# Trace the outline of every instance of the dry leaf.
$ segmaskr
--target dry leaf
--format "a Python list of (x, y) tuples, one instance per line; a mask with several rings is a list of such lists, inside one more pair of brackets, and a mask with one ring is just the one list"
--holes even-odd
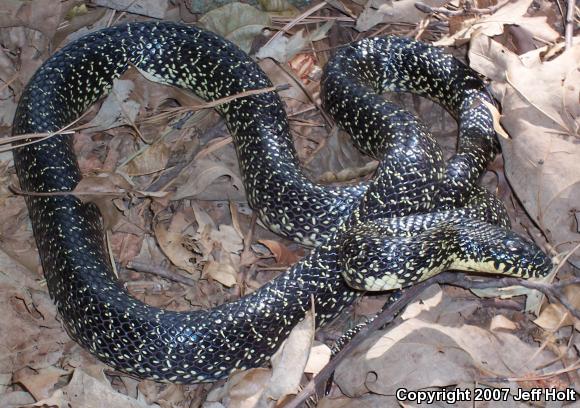
[(221, 247), (232, 254), (236, 254), (240, 253), (243, 249), (243, 238), (239, 234), (237, 230), (233, 226), (227, 225), (220, 225), (218, 229), (213, 229), (210, 233), (210, 238), (217, 243), (219, 243)]
[[(186, 171), (182, 172), (177, 182), (181, 183), (172, 197), (173, 200), (179, 200), (185, 198), (195, 198), (207, 189), (211, 184), (211, 191), (216, 197), (221, 195), (220, 199), (233, 199), (240, 198), (245, 199), (243, 185), (241, 180), (237, 173), (222, 163), (207, 159), (202, 159), (196, 161), (187, 167)], [(215, 186), (220, 182), (224, 183), (220, 186)], [(227, 181), (222, 180), (227, 179)]]
[(256, 368), (240, 372), (236, 372), (230, 375), (225, 385), (219, 388), (212, 390), (208, 395), (206, 401), (213, 403), (223, 400), (224, 405), (229, 408), (255, 408), (259, 407), (258, 402), (264, 388), (268, 383), (272, 374), (270, 369), (262, 368)]
[(300, 381), (304, 372), (310, 353), (314, 338), (315, 330), (315, 319), (313, 309), (306, 312), (304, 319), (297, 324), (292, 330), (287, 338), (278, 351), (274, 355), (271, 361), (273, 369), (272, 376), (268, 386), (262, 396), (262, 401), (267, 401), (272, 400), (279, 401), (285, 396), (299, 392)]
[(271, 25), (271, 21), (269, 15), (247, 4), (235, 2), (210, 11), (199, 19), (199, 24), (203, 27), (218, 34), (227, 39), (233, 42), (246, 52), (250, 52), (251, 46), (255, 37), (260, 34), (263, 29)]
[(546, 352), (537, 352), (537, 347), (524, 343), (516, 336), (508, 333), (498, 332), (492, 333), (484, 329), (464, 323), (461, 314), (457, 314), (454, 322), (442, 323), (441, 316), (449, 307), (454, 308), (454, 302), (464, 303), (466, 301), (452, 300), (444, 297), (441, 302), (387, 332), (378, 332), (371, 335), (354, 353), (341, 363), (335, 374), (335, 379), (342, 392), (350, 396), (357, 396), (369, 392), (385, 395), (393, 395), (398, 388), (419, 389), (430, 387), (444, 387), (465, 382), (478, 381), (480, 377), (516, 377), (531, 372), (541, 372), (554, 356)]
[(140, 107), (139, 103), (129, 98), (134, 88), (134, 83), (129, 80), (114, 79), (112, 89), (102, 104), (100, 109), (96, 116), (86, 125), (90, 130), (96, 132), (106, 130), (124, 125), (133, 125), (139, 111)]
[[(342, 397), (335, 398), (331, 397), (325, 397), (317, 403), (317, 408), (377, 408), (396, 407), (401, 406), (394, 396), (387, 396), (367, 394), (358, 398)], [(430, 408), (440, 408), (435, 405), (431, 405)], [(414, 406), (405, 404), (405, 408)], [(472, 408), (469, 406), (465, 408)], [(455, 404), (454, 407), (458, 407)]]
[[(469, 56), (471, 64), (475, 69), (493, 80), (492, 91), (495, 97), (501, 101), (503, 115), (502, 124), (512, 139), (500, 138), (505, 162), (505, 172), (514, 191), (530, 215), (546, 235), (552, 245), (560, 252), (572, 249), (580, 240), (580, 234), (575, 216), (580, 200), (580, 133), (580, 105), (578, 101), (580, 89), (580, 73), (578, 66), (580, 59), (580, 36), (575, 39), (575, 46), (549, 61), (541, 61), (542, 50), (536, 50), (520, 56), (516, 55), (498, 43), (484, 36), (478, 36), (472, 40)], [(570, 261), (580, 266), (580, 254), (571, 255)]]
[(272, 358), (273, 369), (257, 368), (235, 373), (231, 375), (224, 386), (214, 390), (209, 394), (207, 400), (213, 402), (221, 401), (229, 408), (259, 408), (272, 407), (285, 396), (296, 393), (307, 363), (315, 332), (314, 316), (312, 312), (308, 311), (304, 319), (295, 326), (283, 344)]
[(330, 360), (331, 356), (331, 349), (325, 344), (315, 341), (312, 347), (305, 367), (304, 368), (304, 372), (316, 375), (327, 365)]
[(0, 375), (8, 375), (12, 377), (13, 373), (23, 369), (30, 369), (38, 371), (56, 365), (63, 355), (64, 345), (68, 345), (71, 341), (56, 319), (56, 309), (47, 292), (41, 289), (34, 275), (13, 259), (0, 250), (0, 298), (3, 302), (3, 317), (0, 321)]
[(114, 407), (139, 408), (158, 408), (158, 404), (148, 404), (144, 401), (139, 401), (117, 392), (109, 384), (105, 384), (88, 375), (79, 369), (76, 369), (70, 382), (65, 386), (55, 391), (51, 397), (37, 402), (33, 407), (42, 407), (46, 406), (62, 408), (75, 407), (91, 408)]
[(165, 169), (169, 157), (170, 149), (164, 141), (159, 141), (152, 145), (147, 146), (124, 166), (126, 173), (130, 176), (139, 176), (155, 173)]
[(227, 287), (233, 287), (237, 282), (237, 271), (231, 264), (219, 262), (209, 261), (203, 271), (205, 275), (209, 276), (223, 285)]
[(48, 39), (52, 38), (56, 31), (60, 22), (62, 7), (61, 2), (55, 2), (51, 0), (37, 0), (33, 2), (14, 0), (9, 0), (2, 3), (2, 11), (0, 14), (0, 27), (18, 27), (22, 26), (42, 32)]
[[(415, 5), (416, 0), (401, 0), (397, 1), (389, 0), (369, 0), (366, 5), (363, 11), (358, 18), (355, 27), (359, 32), (364, 32), (372, 28), (376, 25), (382, 23), (403, 23), (416, 24), (428, 15), (419, 10)], [(444, 0), (425, 0), (420, 2), (432, 7), (439, 7), (444, 5), (448, 2)]]
[(516, 330), (517, 327), (516, 324), (504, 316), (500, 315), (495, 315), (497, 316), (494, 316), (490, 324), (490, 330), (493, 331), (502, 330), (506, 330), (511, 331)]
[(457, 30), (453, 35), (444, 37), (439, 41), (434, 44), (439, 45), (451, 45), (465, 43), (470, 39), (479, 35), (484, 35), (490, 37), (502, 34), (506, 26), (511, 25), (515, 25), (528, 32), (533, 36), (539, 39), (544, 43), (555, 42), (561, 35), (549, 25), (546, 16), (527, 17), (528, 10), (532, 4), (533, 0), (520, 0), (509, 2), (500, 8), (493, 14), (464, 19), (461, 24), (463, 28)]
[[(575, 326), (576, 330), (580, 330), (580, 322), (572, 316), (566, 308), (560, 304), (548, 304), (541, 313), (539, 317), (533, 321), (537, 324), (537, 325), (549, 331), (556, 331), (562, 327), (573, 325)], [(576, 310), (580, 310), (580, 285), (568, 285), (563, 290), (565, 297)]]
[(38, 400), (49, 397), (54, 387), (62, 376), (70, 374), (69, 372), (53, 366), (49, 366), (33, 372), (26, 370), (26, 374), (20, 374), (20, 372), (16, 372), (13, 380), (15, 383), (19, 383), (31, 393), (37, 401)]
[(165, 17), (169, 4), (169, 0), (94, 0), (94, 4), (100, 6), (109, 8), (123, 12), (138, 14), (159, 19), (163, 19)]
[(191, 251), (192, 245), (191, 239), (184, 235), (185, 226), (189, 224), (185, 219), (182, 213), (176, 213), (173, 218), (169, 228), (162, 223), (158, 223), (154, 226), (155, 236), (163, 252), (174, 265), (192, 274), (199, 270), (195, 259), (196, 255)]
[(280, 242), (272, 240), (259, 240), (257, 241), (267, 247), (274, 256), (276, 260), (277, 264), (284, 266), (292, 265), (298, 261), (301, 257), (300, 255), (295, 253), (290, 250), (287, 246)]
[(313, 32), (305, 36), (304, 34), (304, 30), (300, 30), (290, 37), (282, 36), (276, 37), (261, 48), (260, 48), (256, 54), (256, 58), (261, 59), (272, 58), (280, 62), (284, 63), (289, 61), (313, 42), (325, 38), (328, 32), (334, 23), (333, 21), (329, 21)]

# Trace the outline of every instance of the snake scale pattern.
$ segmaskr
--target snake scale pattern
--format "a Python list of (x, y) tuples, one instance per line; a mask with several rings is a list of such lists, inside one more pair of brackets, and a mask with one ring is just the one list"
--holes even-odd
[[(385, 290), (404, 287), (449, 268), (540, 278), (550, 270), (551, 262), (537, 247), (509, 230), (509, 221), (500, 201), (475, 184), (498, 149), (490, 113), (481, 101), (492, 102), (476, 73), (435, 47), (407, 39), (388, 37), (363, 40), (340, 49), (326, 67), (322, 82), (322, 103), (363, 152), (381, 161), (374, 179), (356, 186), (325, 186), (310, 181), (300, 168), (281, 99), (273, 92), (239, 98), (218, 107), (234, 139), (249, 203), (270, 230), (304, 245), (316, 246), (309, 255), (254, 293), (235, 301), (206, 311), (174, 312), (152, 307), (132, 298), (115, 277), (106, 248), (100, 214), (94, 205), (84, 204), (71, 194), (25, 195), (48, 287), (70, 336), (112, 367), (138, 377), (184, 383), (216, 381), (234, 370), (264, 365), (315, 299), (318, 326), (330, 321), (362, 294), (357, 290)], [(12, 134), (55, 132), (71, 122), (111, 89), (112, 81), (132, 65), (166, 83), (187, 89), (209, 101), (272, 85), (268, 78), (250, 58), (231, 43), (199, 28), (164, 22), (128, 23), (94, 32), (67, 45), (47, 60), (31, 79), (19, 102)], [(23, 191), (33, 193), (71, 192), (81, 178), (70, 135), (60, 135), (14, 149), (15, 166)], [(424, 125), (407, 112), (385, 101), (379, 94), (388, 90), (415, 92), (442, 103), (459, 120), (460, 130), (457, 153), (446, 162), (439, 147)]]

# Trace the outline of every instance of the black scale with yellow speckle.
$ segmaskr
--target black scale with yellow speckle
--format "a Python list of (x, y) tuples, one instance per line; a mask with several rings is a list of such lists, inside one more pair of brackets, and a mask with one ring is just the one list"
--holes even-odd
[[(233, 135), (249, 203), (270, 230), (306, 245), (317, 245), (311, 254), (251, 295), (207, 311), (175, 312), (155, 308), (133, 299), (115, 279), (104, 242), (100, 216), (96, 207), (69, 195), (39, 196), (27, 195), (26, 199), (50, 294), (54, 298), (69, 334), (101, 360), (119, 370), (145, 378), (177, 382), (205, 382), (223, 378), (234, 369), (258, 366), (267, 361), (315, 299), (318, 326), (330, 321), (361, 294), (345, 283), (366, 290), (385, 290), (407, 286), (449, 268), (536, 277), (547, 274), (552, 262), (535, 246), (507, 229), (509, 222), (502, 204), (475, 184), (497, 150), (491, 115), (482, 101), (492, 102), (475, 72), (435, 47), (403, 38), (389, 37), (362, 40), (340, 50), (327, 65), (322, 81), (324, 106), (351, 135), (359, 149), (381, 161), (374, 180), (351, 188), (319, 185), (306, 178), (299, 166), (282, 102), (276, 92), (243, 97), (217, 107)], [(271, 86), (269, 79), (247, 55), (221, 37), (197, 28), (172, 23), (151, 22), (124, 24), (90, 34), (57, 51), (36, 73), (21, 96), (12, 133), (54, 132), (73, 121), (112, 87), (112, 81), (132, 65), (166, 83), (191, 90), (208, 101)], [(70, 136), (60, 135), (14, 150), (15, 164), (22, 189), (29, 192), (64, 192), (73, 190), (81, 178)], [(378, 94), (387, 90), (410, 91), (438, 101), (457, 117), (461, 128), (457, 153), (445, 164), (440, 148), (422, 124), (406, 111), (384, 101)]]

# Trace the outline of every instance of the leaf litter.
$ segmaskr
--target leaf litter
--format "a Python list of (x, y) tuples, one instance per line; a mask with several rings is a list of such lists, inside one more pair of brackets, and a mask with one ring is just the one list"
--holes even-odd
[[(149, 17), (199, 22), (255, 55), (275, 84), (287, 86), (280, 93), (284, 99), (300, 159), (314, 179), (330, 182), (352, 182), (371, 175), (377, 163), (359, 154), (318, 108), (320, 70), (334, 48), (357, 38), (390, 33), (413, 36), (442, 45), (459, 46), (450, 51), (490, 79), (490, 89), (501, 104), (501, 124), (510, 137), (501, 139), (504, 160), (483, 179), (488, 188), (500, 191), (517, 230), (527, 234), (561, 258), (580, 242), (578, 161), (579, 37), (564, 47), (562, 3), (522, 1), (468, 3), (402, 0), (334, 1), (298, 9), (285, 2), (261, 1), (262, 8), (239, 3), (218, 4), (203, 16), (191, 14), (193, 3), (102, 1), (87, 5), (72, 1), (57, 2), (13, 0), (0, 6), (0, 132), (8, 136), (18, 97), (34, 70), (57, 48), (85, 33), (118, 22)], [(304, 249), (269, 232), (254, 221), (247, 206), (232, 142), (218, 115), (187, 93), (151, 81), (132, 69), (114, 84), (113, 91), (75, 127), (75, 146), (85, 178), (74, 194), (98, 205), (104, 217), (119, 276), (134, 296), (154, 305), (178, 311), (212, 307), (254, 290), (305, 254)], [(315, 336), (311, 315), (298, 326), (273, 360), (273, 369), (261, 368), (233, 374), (228, 381), (211, 385), (175, 386), (135, 380), (108, 369), (71, 341), (63, 330), (45, 287), (24, 203), (8, 186), (16, 186), (11, 154), (0, 152), (0, 298), (6, 306), (0, 325), (0, 399), (2, 406), (161, 406), (247, 407), (291, 404), (292, 396), (329, 361), (331, 340), (361, 319), (347, 313)], [(422, 389), (492, 387), (578, 388), (578, 322), (559, 304), (546, 304), (535, 321), (522, 312), (522, 296), (493, 303), (453, 288), (432, 286), (389, 327), (370, 336), (338, 367), (329, 395), (309, 402), (320, 407), (399, 406), (393, 395), (397, 388)], [(435, 134), (449, 156), (454, 148), (457, 125), (440, 106), (412, 95), (388, 95), (420, 116)], [(372, 315), (382, 305), (382, 297), (371, 296), (352, 308), (357, 313)], [(579, 251), (562, 264), (559, 279), (572, 278), (579, 264)], [(579, 307), (577, 285), (564, 289), (572, 305)]]

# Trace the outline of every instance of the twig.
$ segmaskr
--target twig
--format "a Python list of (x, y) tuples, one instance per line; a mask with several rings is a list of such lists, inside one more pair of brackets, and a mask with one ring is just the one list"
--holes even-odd
[(301, 21), (311, 15), (315, 12), (323, 8), (327, 5), (327, 1), (323, 1), (307, 10), (306, 11), (289, 22), (280, 30), (269, 39), (263, 47), (265, 47), (281, 36)]
[(570, 49), (572, 47), (573, 39), (574, 22), (575, 0), (568, 0), (567, 3), (566, 21), (565, 32), (565, 45), (566, 49)]
[(435, 283), (453, 285), (468, 289), (478, 289), (498, 287), (520, 286), (537, 290), (546, 295), (551, 303), (559, 302), (576, 318), (580, 319), (580, 312), (566, 299), (562, 289), (569, 285), (580, 284), (580, 278), (574, 279), (553, 284), (548, 284), (510, 277), (498, 279), (491, 277), (483, 281), (470, 280), (464, 273), (452, 272), (444, 272), (426, 281), (410, 287), (404, 291), (401, 297), (383, 310), (366, 326), (362, 328), (304, 388), (286, 408), (297, 408), (316, 392), (319, 385), (326, 382), (341, 361), (360, 344), (373, 332), (383, 326), (392, 322), (397, 315), (405, 306), (413, 301), (428, 287)]
[(488, 280), (480, 281), (476, 281), (468, 279), (465, 274), (455, 274), (442, 283), (446, 283), (468, 289), (477, 289), (496, 288), (514, 286), (519, 286), (531, 289), (537, 290), (545, 295), (551, 303), (561, 303), (575, 318), (580, 319), (580, 310), (576, 309), (566, 298), (563, 290), (566, 286), (580, 284), (580, 278), (576, 278), (569, 280), (560, 282), (553, 284), (549, 284), (509, 277), (498, 279), (493, 278)]
[(196, 282), (194, 280), (169, 270), (160, 266), (154, 265), (147, 263), (136, 261), (132, 261), (127, 264), (127, 268), (132, 269), (136, 271), (147, 273), (159, 276), (169, 280), (177, 282), (192, 287), (196, 286)]
[(451, 17), (452, 16), (461, 16), (466, 14), (481, 15), (486, 15), (495, 13), (499, 9), (506, 5), (511, 0), (505, 0), (495, 5), (489, 7), (483, 8), (477, 8), (468, 6), (471, 3), (466, 3), (466, 7), (460, 9), (454, 10), (450, 10), (444, 7), (433, 7), (423, 3), (415, 3), (415, 7), (424, 13), (429, 14), (439, 14)]
[[(80, 129), (80, 127), (72, 128), (77, 123), (86, 115), (88, 111), (86, 111), (72, 122), (56, 131), (52, 132), (40, 133), (24, 134), (16, 135), (11, 137), (3, 138), (0, 142), (0, 153), (11, 150), (23, 147), (29, 145), (41, 142), (52, 137), (65, 134), (72, 134), (76, 131)], [(2, 145), (29, 139), (37, 139), (16, 145), (5, 147)]]
[(154, 115), (141, 121), (142, 122), (153, 122), (165, 117), (172, 117), (183, 113), (205, 109), (214, 108), (220, 105), (225, 104), (237, 99), (260, 94), (285, 90), (289, 88), (289, 84), (279, 84), (281, 85), (246, 91), (233, 95), (221, 98), (198, 105), (186, 106), (179, 107), (165, 110), (164, 112)]

